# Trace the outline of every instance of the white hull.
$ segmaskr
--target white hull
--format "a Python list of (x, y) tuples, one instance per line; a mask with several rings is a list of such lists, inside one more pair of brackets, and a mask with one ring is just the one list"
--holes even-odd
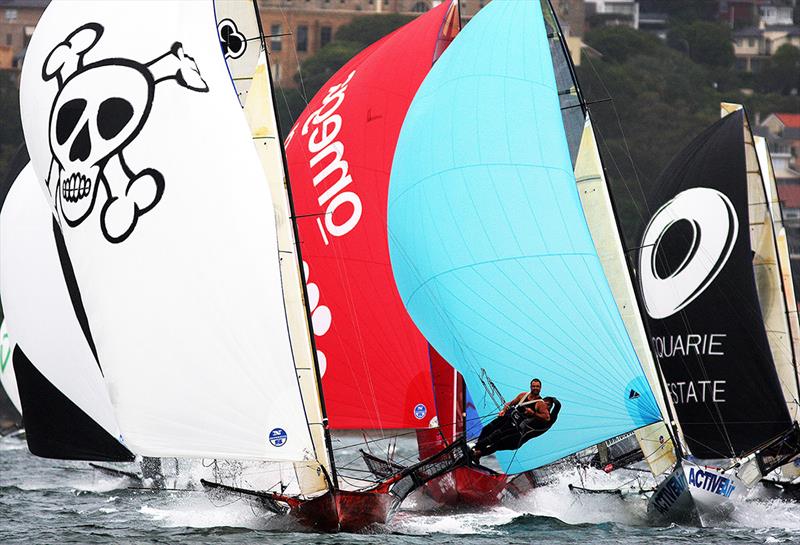
[(712, 525), (719, 520), (728, 518), (734, 509), (737, 501), (743, 500), (747, 493), (747, 487), (735, 474), (733, 470), (726, 471), (701, 466), (682, 460), (675, 468), (668, 478), (662, 481), (648, 501), (648, 515), (658, 522), (696, 523), (703, 527)]

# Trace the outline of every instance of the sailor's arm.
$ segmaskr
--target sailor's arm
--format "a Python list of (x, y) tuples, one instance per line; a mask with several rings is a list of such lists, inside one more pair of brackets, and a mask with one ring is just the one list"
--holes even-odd
[(503, 408), (497, 415), (502, 416), (508, 411), (508, 409), (513, 407), (519, 404), (523, 400), (526, 395), (526, 392), (522, 392), (509, 402), (506, 403)]
[(548, 405), (544, 400), (537, 400), (537, 403), (535, 403), (533, 411), (533, 416), (538, 420), (546, 422), (550, 421), (551, 417)]

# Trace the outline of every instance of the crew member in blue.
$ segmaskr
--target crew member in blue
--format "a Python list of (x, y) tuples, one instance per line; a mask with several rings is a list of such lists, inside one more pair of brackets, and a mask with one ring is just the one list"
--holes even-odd
[(527, 441), (544, 433), (550, 429), (557, 419), (561, 406), (560, 402), (554, 397), (541, 398), (540, 394), (542, 386), (541, 380), (535, 378), (530, 383), (530, 391), (521, 393), (505, 405), (496, 418), (484, 427), (472, 452), (473, 457), (476, 462), (482, 457), (493, 453), (499, 450), (515, 450), (521, 447)]

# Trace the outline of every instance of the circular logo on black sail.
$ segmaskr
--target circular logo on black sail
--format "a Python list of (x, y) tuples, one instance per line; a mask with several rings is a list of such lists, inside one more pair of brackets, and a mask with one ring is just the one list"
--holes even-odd
[(709, 188), (692, 188), (682, 192), (666, 203), (655, 213), (645, 231), (639, 258), (640, 281), (646, 310), (651, 317), (658, 319), (666, 318), (682, 310), (702, 293), (717, 276), (729, 258), (738, 234), (738, 221), (733, 204), (723, 193)]

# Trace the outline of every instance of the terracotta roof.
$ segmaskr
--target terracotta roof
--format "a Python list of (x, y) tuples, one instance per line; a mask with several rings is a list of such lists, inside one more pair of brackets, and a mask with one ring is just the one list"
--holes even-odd
[(789, 183), (791, 184), (778, 184), (777, 189), (783, 208), (800, 209), (800, 184)]
[(785, 127), (796, 128), (800, 129), (800, 114), (788, 113), (777, 113), (775, 114), (784, 125)]

